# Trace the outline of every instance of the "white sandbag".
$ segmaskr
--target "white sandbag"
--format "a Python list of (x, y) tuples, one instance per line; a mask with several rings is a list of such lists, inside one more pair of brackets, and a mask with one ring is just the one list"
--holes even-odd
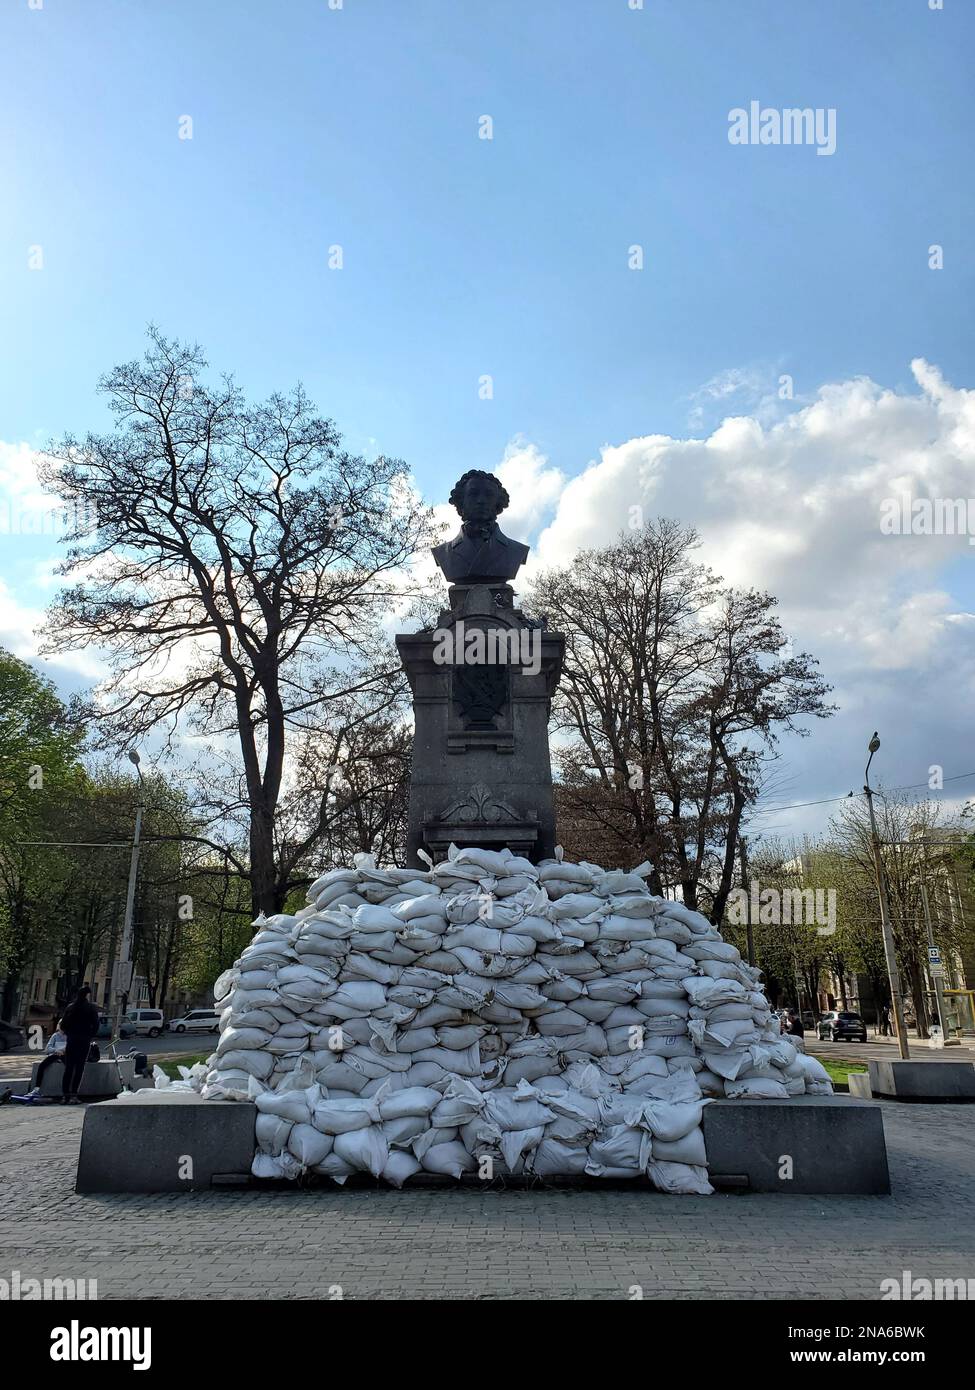
[(589, 1019), (567, 1006), (540, 1016), (534, 1022), (539, 1033), (545, 1037), (566, 1037), (584, 1032), (589, 1024)]
[(690, 1131), (678, 1141), (669, 1142), (654, 1138), (652, 1146), (652, 1157), (655, 1162), (669, 1162), (686, 1164), (706, 1168), (707, 1164), (703, 1130), (699, 1127)]
[(429, 1129), (429, 1117), (425, 1115), (406, 1115), (399, 1118), (382, 1122), (381, 1128), (390, 1148), (412, 1149), (414, 1141)]
[(235, 966), (222, 972), (218, 977), (213, 986), (213, 996), (216, 1003), (223, 1001), (232, 991), (239, 977), (240, 972)]
[(618, 1004), (627, 1004), (641, 996), (641, 986), (639, 982), (618, 978), (592, 979), (585, 986), (585, 993), (590, 1000)]
[(511, 871), (509, 867), (515, 857), (510, 849), (504, 848), (498, 851), (487, 850), (477, 847), (466, 847), (459, 850), (451, 860), (452, 866), (467, 865), (474, 866), (488, 874), (497, 877), (507, 876)]
[(719, 1099), (725, 1097), (725, 1083), (724, 1078), (712, 1071), (705, 1069), (697, 1073), (697, 1081), (703, 1095), (708, 1098)]
[(255, 1127), (255, 1134), (258, 1146), (263, 1151), (274, 1154), (280, 1154), (287, 1144), (288, 1137), (293, 1127), (292, 1122), (270, 1113), (260, 1113), (256, 1116)]
[(408, 1116), (429, 1116), (441, 1099), (441, 1093), (431, 1087), (410, 1086), (385, 1096), (379, 1103), (379, 1113), (382, 1120), (393, 1120)]
[(616, 1124), (604, 1130), (600, 1137), (589, 1145), (589, 1159), (585, 1171), (593, 1176), (616, 1176), (622, 1173), (634, 1175), (643, 1171), (649, 1161), (652, 1148), (651, 1136), (639, 1128)]
[(381, 1177), (395, 1188), (401, 1189), (407, 1180), (422, 1170), (422, 1166), (412, 1153), (401, 1150), (394, 1150), (390, 1149)]
[(712, 1195), (713, 1189), (709, 1182), (706, 1168), (677, 1163), (651, 1161), (647, 1170), (648, 1176), (658, 1190), (674, 1194), (695, 1195)]
[(784, 1084), (780, 1081), (764, 1078), (726, 1080), (725, 1084), (725, 1094), (728, 1099), (788, 1099), (788, 1093)]
[(317, 1174), (331, 1178), (340, 1184), (344, 1183), (348, 1177), (353, 1175), (356, 1170), (353, 1165), (349, 1163), (333, 1150), (314, 1170)]
[(646, 1123), (655, 1138), (665, 1142), (675, 1142), (682, 1138), (701, 1123), (703, 1103), (670, 1103), (647, 1101), (645, 1111)]
[(668, 901), (662, 910), (662, 915), (671, 917), (684, 924), (696, 933), (703, 933), (712, 930), (712, 925), (709, 920), (700, 913), (676, 901)]
[(636, 895), (611, 895), (604, 905), (612, 915), (649, 920), (658, 918), (663, 910), (661, 900), (650, 896)]
[(261, 1080), (269, 1077), (274, 1066), (274, 1056), (267, 1052), (249, 1048), (233, 1050), (219, 1056), (219, 1067), (247, 1072)]
[(555, 1118), (555, 1111), (542, 1103), (534, 1089), (526, 1085), (515, 1089), (501, 1088), (486, 1093), (486, 1101), (483, 1112), (486, 1119), (497, 1126), (503, 1133), (512, 1129), (524, 1129), (544, 1125)]
[(378, 1123), (380, 1116), (379, 1108), (375, 1101), (356, 1098), (352, 1100), (338, 1100), (330, 1098), (321, 1101), (314, 1106), (312, 1112), (312, 1124), (324, 1134), (337, 1135), (354, 1131)]
[(556, 1138), (549, 1138), (550, 1127), (546, 1127), (545, 1135), (525, 1165), (538, 1176), (580, 1176), (585, 1174), (589, 1156), (586, 1147), (575, 1147)]
[(334, 1141), (334, 1153), (356, 1170), (369, 1172), (375, 1177), (380, 1177), (389, 1159), (389, 1147), (380, 1125), (371, 1125), (367, 1128), (338, 1133)]
[(276, 1116), (297, 1123), (309, 1123), (310, 1111), (308, 1097), (305, 1091), (272, 1092), (268, 1091), (258, 1096), (255, 1103), (259, 1112)]
[(591, 871), (583, 866), (564, 862), (547, 861), (539, 866), (538, 874), (540, 883), (547, 884), (562, 882), (570, 884), (580, 884), (591, 885), (594, 877)]
[(606, 904), (603, 898), (592, 893), (576, 892), (568, 892), (549, 906), (549, 915), (553, 921), (558, 922), (564, 919), (575, 918), (582, 919), (595, 912), (601, 914), (605, 911)]
[(231, 1051), (239, 1049), (251, 1049), (264, 1047), (272, 1040), (272, 1032), (254, 1027), (241, 1027), (229, 1027), (223, 1030), (216, 1048), (218, 1057), (222, 1056)]
[[(534, 1083), (548, 1076), (557, 1063), (550, 1058), (542, 1056), (528, 1056), (519, 1058), (507, 1059), (503, 1073), (504, 1082), (508, 1085), (516, 1085), (522, 1081)], [(800, 1079), (800, 1083), (805, 1087), (805, 1082)]]
[(485, 1097), (471, 1088), (472, 1094), (448, 1093), (437, 1105), (432, 1112), (430, 1118), (431, 1124), (439, 1128), (459, 1127), (480, 1115), (485, 1105)]
[(460, 1141), (455, 1140), (436, 1144), (425, 1151), (421, 1159), (422, 1167), (428, 1172), (444, 1174), (458, 1178), (464, 1173), (473, 1171), (476, 1166), (475, 1160)]
[(500, 1144), (501, 1154), (510, 1173), (515, 1174), (523, 1171), (525, 1165), (523, 1156), (532, 1152), (539, 1144), (545, 1133), (545, 1127), (541, 1125), (533, 1128), (506, 1131), (502, 1133)]
[(332, 1136), (324, 1134), (310, 1124), (299, 1123), (292, 1126), (287, 1142), (288, 1150), (304, 1168), (313, 1166), (323, 1161), (327, 1154), (332, 1151), (333, 1141)]
[(274, 1155), (262, 1152), (255, 1153), (251, 1168), (251, 1172), (255, 1177), (265, 1179), (288, 1179), (292, 1180), (300, 1176), (302, 1169), (301, 1165), (290, 1152), (286, 1151), (279, 1155)]
[(797, 1053), (794, 1059), (794, 1064), (802, 1076), (809, 1082), (830, 1083), (829, 1073), (818, 1059), (810, 1055)]
[(361, 933), (386, 932), (395, 932), (402, 927), (403, 923), (392, 910), (380, 905), (367, 904), (357, 908), (352, 916), (357, 931)]
[(734, 946), (719, 939), (707, 940), (698, 937), (685, 947), (683, 953), (689, 956), (696, 961), (715, 961), (720, 963), (729, 964), (740, 961), (740, 954)]

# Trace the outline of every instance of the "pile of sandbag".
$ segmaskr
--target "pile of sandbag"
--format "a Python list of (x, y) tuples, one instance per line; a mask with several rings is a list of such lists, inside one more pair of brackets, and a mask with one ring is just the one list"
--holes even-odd
[(214, 986), (222, 1010), (220, 1042), (204, 1076), (191, 1078), (206, 1098), (253, 1098), (258, 1106), (256, 1176), (292, 1178), (309, 1171), (343, 1181), (354, 1173), (368, 1172), (397, 1186), (421, 1171), (442, 1174), (632, 1177), (644, 1173), (663, 1191), (709, 1193), (701, 1110), (711, 1097), (777, 1097), (830, 1092), (826, 1070), (780, 1035), (758, 982), (759, 975), (702, 915), (647, 891), (648, 864), (629, 873), (556, 859), (536, 865), (509, 852), (451, 848), (448, 859), (424, 871), (377, 867), (370, 855), (323, 875), (310, 890), (306, 909), (258, 921), (251, 945)]

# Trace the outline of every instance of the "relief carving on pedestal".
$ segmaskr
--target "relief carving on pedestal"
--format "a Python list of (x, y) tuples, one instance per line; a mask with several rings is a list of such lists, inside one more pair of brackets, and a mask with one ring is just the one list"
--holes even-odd
[(504, 709), (508, 693), (508, 674), (503, 666), (466, 665), (455, 667), (452, 672), (452, 696), (466, 729), (493, 729), (495, 719)]
[(493, 796), (491, 790), (484, 784), (479, 782), (473, 785), (469, 791), (456, 800), (448, 804), (440, 814), (439, 820), (448, 823), (458, 823), (481, 822), (489, 824), (512, 823), (520, 823), (523, 817), (507, 802)]

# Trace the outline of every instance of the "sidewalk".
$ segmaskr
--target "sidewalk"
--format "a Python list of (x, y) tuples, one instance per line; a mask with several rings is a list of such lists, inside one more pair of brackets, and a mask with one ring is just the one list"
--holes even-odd
[(975, 1278), (975, 1106), (883, 1106), (893, 1195), (831, 1197), (766, 1194), (678, 1197), (616, 1189), (551, 1191), (257, 1189), (179, 1194), (77, 1196), (72, 1189), (85, 1107), (0, 1111), (0, 1276), (95, 1278), (100, 1299), (175, 1298), (242, 1301), (272, 1299), (345, 1299), (451, 1299), (467, 1301), (558, 1298), (630, 1300), (637, 1284), (646, 1299), (881, 1299), (885, 1278)]

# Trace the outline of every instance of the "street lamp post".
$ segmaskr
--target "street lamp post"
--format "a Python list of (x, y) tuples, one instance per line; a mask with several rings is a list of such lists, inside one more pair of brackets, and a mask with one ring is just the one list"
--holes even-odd
[(902, 1010), (900, 983), (880, 843), (873, 804), (873, 792), (869, 784), (869, 768), (873, 757), (881, 744), (876, 730), (868, 744), (869, 756), (865, 771), (865, 782), (864, 789), (869, 811), (872, 847), (880, 904), (884, 949), (891, 995), (895, 1027), (901, 1059), (909, 1059), (909, 1048)]
[(130, 750), (127, 757), (135, 765), (139, 780), (139, 796), (131, 852), (123, 930), (118, 959), (113, 974), (113, 988), (115, 1008), (113, 1036), (120, 1037), (121, 1025), (132, 981), (132, 965), (131, 954), (133, 919), (141, 843), (141, 830), (144, 807), (143, 802), (143, 785), (139, 755), (135, 750)]

